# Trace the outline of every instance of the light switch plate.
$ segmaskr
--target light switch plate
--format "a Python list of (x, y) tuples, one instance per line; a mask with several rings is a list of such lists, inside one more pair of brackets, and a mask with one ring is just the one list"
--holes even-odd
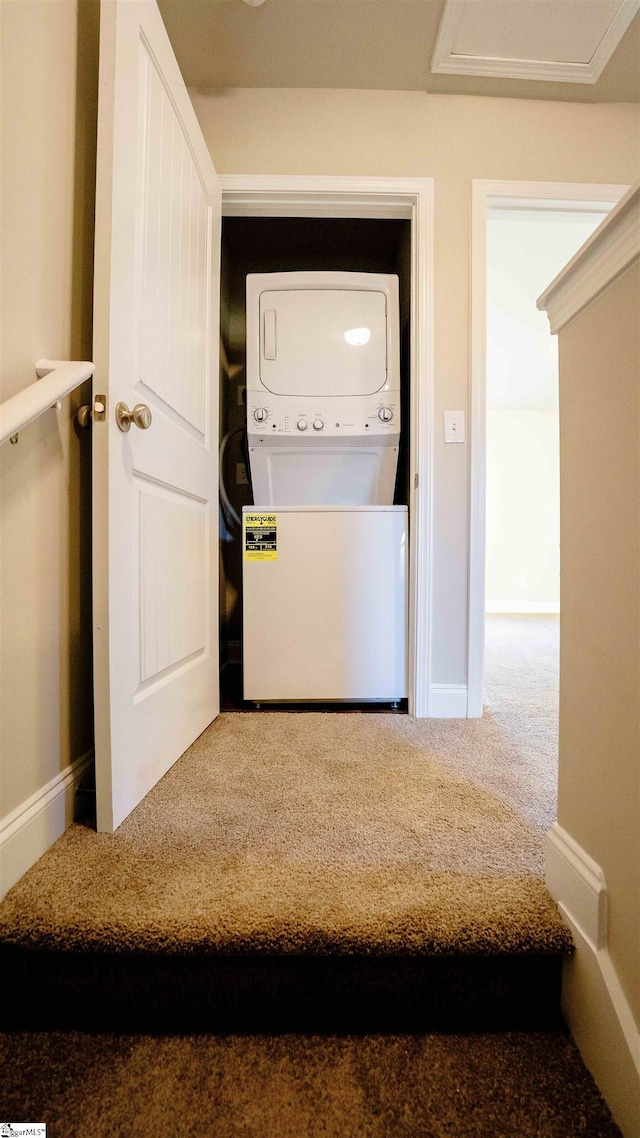
[(464, 411), (444, 411), (444, 443), (465, 443), (465, 434)]

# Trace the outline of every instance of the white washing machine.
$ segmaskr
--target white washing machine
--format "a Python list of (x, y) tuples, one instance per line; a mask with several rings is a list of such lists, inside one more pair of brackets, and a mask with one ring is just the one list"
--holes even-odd
[(313, 271), (247, 275), (247, 428), (254, 507), (267, 510), (286, 506), (333, 505), (342, 506), (389, 505), (393, 503), (400, 435), (400, 390), (398, 277), (385, 274)]
[(243, 609), (244, 699), (257, 702), (364, 701), (398, 701), (407, 696), (407, 506), (323, 507), (280, 507), (271, 513), (243, 507)]

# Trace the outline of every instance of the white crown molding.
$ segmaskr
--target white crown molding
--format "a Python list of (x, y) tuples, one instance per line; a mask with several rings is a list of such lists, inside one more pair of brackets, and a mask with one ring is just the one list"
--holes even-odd
[(606, 289), (640, 257), (640, 183), (636, 183), (625, 195), (609, 215), (540, 297), (537, 302), (538, 309), (547, 311), (552, 333), (558, 333)]
[(484, 57), (453, 54), (453, 47), (465, 6), (470, 0), (446, 0), (445, 6), (431, 62), (431, 73), (448, 74), (515, 79), (594, 84), (597, 80), (640, 7), (640, 0), (623, 0), (615, 16), (590, 61), (586, 63)]

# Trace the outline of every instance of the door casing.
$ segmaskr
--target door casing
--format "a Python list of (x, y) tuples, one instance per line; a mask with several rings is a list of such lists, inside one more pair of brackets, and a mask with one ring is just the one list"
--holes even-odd
[(433, 179), (268, 175), (221, 175), (223, 216), (233, 216), (353, 218), (403, 218), (411, 220), (411, 252), (410, 389), (411, 411), (409, 459), (410, 469), (409, 544), (408, 713), (419, 718), (431, 716), (431, 622), (433, 512)]
[(595, 203), (616, 203), (628, 189), (627, 185), (489, 180), (473, 180), (472, 187), (471, 267), (470, 426), (470, 488), (467, 695), (467, 718), (483, 717), (485, 625), (486, 497), (486, 329), (487, 307), (486, 284), (486, 215), (490, 205), (519, 209), (584, 208)]

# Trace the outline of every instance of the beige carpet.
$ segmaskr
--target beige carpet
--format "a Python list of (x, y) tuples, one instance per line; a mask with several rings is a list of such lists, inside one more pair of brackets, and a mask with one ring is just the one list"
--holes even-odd
[[(486, 718), (477, 723), (415, 722), (399, 715), (227, 714), (208, 730), (113, 837), (77, 825), (27, 874), (0, 907), (4, 943), (39, 946), (231, 952), (244, 947), (278, 951), (498, 954), (473, 963), (509, 967), (499, 954), (566, 950), (570, 941), (541, 882), (542, 837), (555, 808), (554, 625), (526, 624), (531, 645), (546, 667), (530, 667), (530, 653), (518, 661), (507, 620), (491, 625)], [(621, 1138), (571, 1040), (562, 1031), (452, 1034), (129, 1034), (87, 1031), (6, 1031), (0, 1034), (0, 1100), (5, 1117), (47, 1121), (49, 1138), (237, 1138)], [(83, 1002), (87, 990), (69, 988), (68, 999)], [(177, 956), (170, 976), (177, 981), (185, 958)], [(444, 999), (457, 995), (455, 970)], [(45, 952), (43, 995), (51, 977)]]
[[(219, 717), (112, 836), (74, 825), (8, 895), (0, 908), (0, 938), (5, 944), (80, 949), (220, 952), (451, 954), (562, 952), (571, 942), (542, 881), (543, 835), (554, 815), (555, 759), (555, 691), (551, 680), (555, 623), (532, 620), (529, 624), (530, 653), (512, 648), (507, 621), (495, 623), (486, 718), (475, 721), (418, 721), (400, 715), (231, 713)], [(531, 651), (548, 662), (543, 669), (531, 665)]]
[(165, 1037), (55, 1033), (0, 1034), (0, 1099), (5, 1117), (48, 1122), (48, 1138), (317, 1138), (620, 1138), (620, 1134), (570, 1039), (559, 1033), (336, 1037), (185, 1036)]

